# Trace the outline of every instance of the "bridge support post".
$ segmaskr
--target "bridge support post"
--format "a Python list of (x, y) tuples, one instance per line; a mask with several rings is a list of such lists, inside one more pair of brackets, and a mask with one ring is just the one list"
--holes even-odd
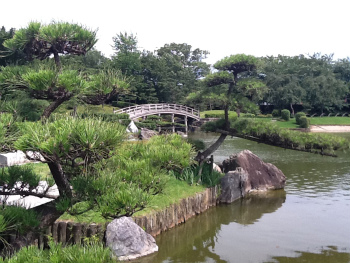
[[(171, 120), (174, 125), (174, 114), (171, 115)], [(175, 127), (173, 124), (172, 128), (172, 132), (175, 133)]]
[(188, 131), (188, 123), (187, 116), (185, 116), (185, 132), (187, 135)]

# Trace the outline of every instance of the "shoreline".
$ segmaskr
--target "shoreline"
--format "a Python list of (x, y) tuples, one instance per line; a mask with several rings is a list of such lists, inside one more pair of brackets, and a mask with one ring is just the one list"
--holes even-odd
[(350, 125), (310, 125), (310, 132), (315, 132), (315, 133), (319, 132), (330, 133), (338, 133), (350, 132)]

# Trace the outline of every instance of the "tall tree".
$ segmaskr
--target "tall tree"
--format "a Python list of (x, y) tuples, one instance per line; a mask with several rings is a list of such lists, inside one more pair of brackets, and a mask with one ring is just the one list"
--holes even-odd
[(183, 103), (187, 94), (188, 94), (199, 89), (199, 84), (198, 80), (202, 78), (210, 72), (209, 65), (203, 61), (210, 52), (198, 49), (192, 49), (192, 46), (185, 43), (180, 44), (174, 43), (167, 44), (157, 50), (156, 55), (161, 66), (161, 70), (159, 73), (159, 81), (156, 88), (158, 97), (162, 102)]
[[(237, 54), (225, 58), (219, 61), (214, 64), (214, 68), (218, 70), (217, 72), (208, 75), (204, 80), (208, 87), (214, 87), (220, 85), (226, 85), (226, 91), (224, 104), (225, 120), (224, 127), (223, 127), (226, 131), (230, 131), (230, 123), (228, 114), (230, 105), (231, 101), (232, 103), (234, 93), (237, 93), (239, 80), (245, 74), (249, 77), (249, 73), (255, 70), (258, 63), (258, 59), (253, 56), (242, 54)], [(198, 154), (196, 158), (200, 161), (206, 158), (218, 148), (226, 138), (227, 133), (222, 133), (216, 142), (208, 148), (203, 152)], [(263, 85), (258, 86), (263, 88)]]
[[(31, 22), (28, 26), (15, 32), (13, 38), (9, 39), (4, 42), (4, 46), (13, 52), (17, 50), (23, 50), (29, 60), (38, 59), (42, 60), (47, 59), (53, 54), (54, 64), (49, 62), (34, 63), (26, 67), (5, 67), (0, 74), (0, 84), (3, 89), (11, 90), (17, 88), (28, 90), (31, 95), (35, 98), (44, 99), (51, 101), (50, 105), (43, 111), (42, 118), (47, 119), (57, 107), (77, 94), (88, 94), (91, 101), (92, 87), (96, 82), (96, 78), (92, 81), (80, 70), (65, 68), (61, 65), (61, 55), (85, 55), (93, 46), (96, 42), (96, 32), (88, 29), (80, 25), (63, 22), (56, 22), (46, 25), (36, 22)], [(121, 75), (113, 74), (114, 80), (107, 82), (112, 85), (103, 89), (98, 89), (98, 101), (101, 101), (101, 91), (106, 98), (110, 97), (107, 93), (115, 93), (118, 88), (115, 87), (116, 83), (120, 84), (122, 80), (117, 81), (117, 78)], [(113, 76), (109, 74), (109, 77)]]

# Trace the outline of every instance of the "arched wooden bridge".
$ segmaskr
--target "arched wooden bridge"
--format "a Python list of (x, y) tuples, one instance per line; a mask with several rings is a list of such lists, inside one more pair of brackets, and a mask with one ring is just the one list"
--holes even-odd
[(149, 115), (172, 114), (172, 116), (177, 115), (181, 115), (186, 118), (191, 118), (195, 120), (200, 120), (200, 115), (199, 111), (189, 107), (181, 105), (175, 104), (145, 104), (139, 105), (129, 107), (114, 111), (117, 114), (121, 113), (125, 113), (129, 114), (131, 120), (137, 120), (138, 118), (145, 117)]

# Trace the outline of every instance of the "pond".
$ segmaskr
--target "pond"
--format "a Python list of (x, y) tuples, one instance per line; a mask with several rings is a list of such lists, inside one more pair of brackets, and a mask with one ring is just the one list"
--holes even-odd
[[(159, 235), (155, 238), (159, 247), (159, 252), (135, 262), (169, 263), (174, 262), (215, 262), (250, 263), (265, 262), (296, 263), (300, 262), (315, 263), (350, 263), (350, 153), (340, 153), (338, 158), (326, 157), (318, 155), (282, 149), (237, 138), (228, 138), (220, 148), (213, 154), (216, 162), (222, 161), (232, 153), (236, 153), (244, 149), (249, 149), (263, 160), (274, 164), (283, 171), (287, 178), (287, 183), (284, 190), (273, 191), (263, 194), (252, 195), (228, 205), (221, 205), (212, 208), (202, 214), (190, 219), (186, 223)], [(216, 140), (217, 135), (213, 134), (195, 133), (189, 137), (203, 139), (208, 146)], [(350, 134), (343, 134), (339, 136), (347, 136), (350, 140)]]

